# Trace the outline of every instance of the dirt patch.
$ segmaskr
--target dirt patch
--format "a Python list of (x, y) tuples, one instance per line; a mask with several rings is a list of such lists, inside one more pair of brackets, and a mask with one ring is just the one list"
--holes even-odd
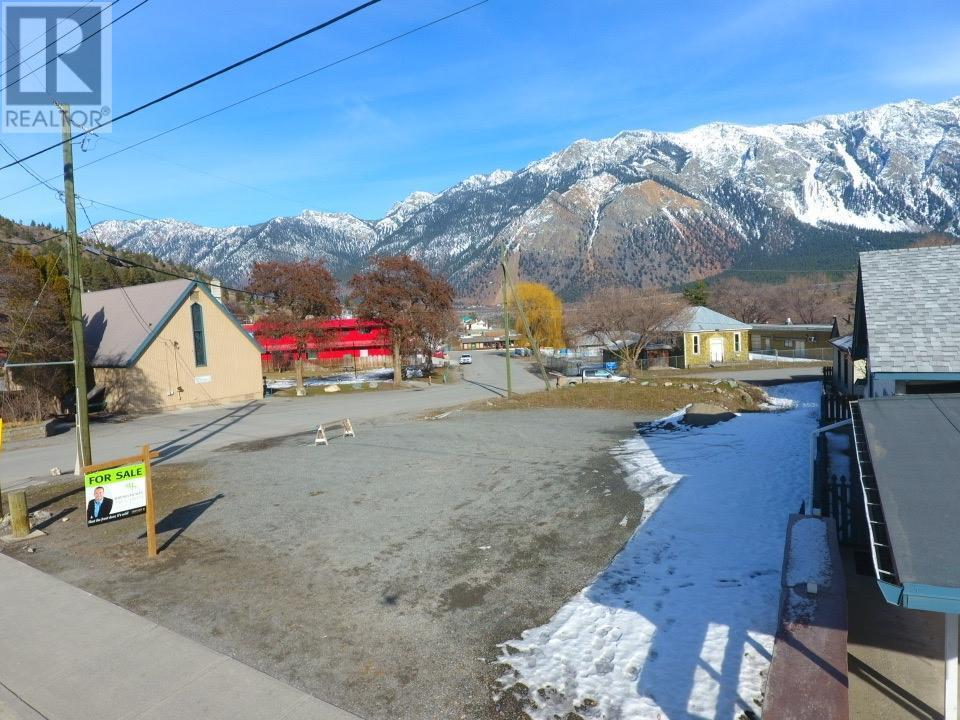
[(543, 623), (605, 567), (632, 534), (642, 514), (643, 499), (627, 487), (610, 449), (631, 432), (637, 413), (531, 409), (507, 413), (458, 412), (436, 422), (396, 421), (369, 425), (356, 439), (319, 448), (301, 442), (243, 445), (206, 462), (156, 466), (155, 479), (162, 552), (158, 559), (146, 559), (143, 516), (87, 528), (82, 517), (83, 497), (78, 482), (28, 489), (28, 503), (54, 512), (70, 510), (68, 522), (55, 521), (30, 555), (17, 545), (4, 550), (22, 560), (370, 720), (522, 719), (509, 699), (495, 700), (497, 645)]
[(579, 408), (599, 410), (603, 409), (635, 412), (658, 413), (669, 412), (693, 403), (708, 403), (721, 406), (730, 412), (756, 412), (765, 398), (763, 391), (751, 385), (734, 381), (712, 381), (678, 380), (654, 381), (642, 380), (623, 383), (597, 383), (581, 384), (517, 396), (509, 400), (504, 398), (474, 403), (468, 407), (478, 410), (490, 410), (544, 408)]
[(470, 608), (482, 604), (484, 597), (490, 589), (486, 584), (474, 584), (461, 582), (446, 590), (441, 593), (441, 609), (445, 610), (452, 610)]
[(257, 452), (274, 449), (299, 442), (301, 443), (313, 436), (313, 433), (305, 433), (301, 436), (296, 436), (285, 435), (274, 437), (268, 437), (260, 439), (247, 441), (241, 441), (215, 449), (213, 452), (230, 454), (235, 453), (240, 453)]

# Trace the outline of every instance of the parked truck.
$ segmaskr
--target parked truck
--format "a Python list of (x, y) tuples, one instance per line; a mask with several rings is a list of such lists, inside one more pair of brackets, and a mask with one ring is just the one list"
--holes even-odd
[(582, 383), (595, 383), (626, 382), (628, 378), (624, 376), (617, 375), (608, 370), (601, 368), (586, 368), (580, 370), (578, 374), (573, 376), (563, 376), (558, 378), (558, 385), (574, 385)]

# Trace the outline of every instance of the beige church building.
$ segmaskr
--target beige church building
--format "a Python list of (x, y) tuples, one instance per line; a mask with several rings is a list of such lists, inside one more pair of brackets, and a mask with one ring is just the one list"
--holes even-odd
[(246, 401), (262, 397), (261, 348), (224, 305), (215, 298), (205, 283), (178, 279), (168, 281), (86, 293), (82, 297), (87, 360), (93, 371), (95, 384), (105, 388), (106, 409), (117, 412), (154, 412), (177, 408)]

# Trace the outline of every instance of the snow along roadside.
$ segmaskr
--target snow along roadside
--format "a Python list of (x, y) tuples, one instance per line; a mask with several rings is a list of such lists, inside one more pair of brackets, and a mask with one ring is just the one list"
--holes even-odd
[(503, 644), (500, 660), (508, 669), (500, 681), (505, 690), (526, 697), (530, 717), (545, 720), (576, 712), (582, 717), (621, 720), (640, 718), (736, 718), (742, 713), (759, 714), (777, 620), (783, 547), (788, 514), (797, 511), (805, 495), (809, 436), (816, 425), (819, 382), (772, 387), (771, 394), (794, 403), (786, 412), (744, 414), (728, 422), (705, 428), (659, 429), (626, 440), (614, 451), (627, 473), (627, 483), (645, 498), (644, 519), (624, 548), (591, 585), (567, 602), (546, 625), (523, 632), (521, 638)]

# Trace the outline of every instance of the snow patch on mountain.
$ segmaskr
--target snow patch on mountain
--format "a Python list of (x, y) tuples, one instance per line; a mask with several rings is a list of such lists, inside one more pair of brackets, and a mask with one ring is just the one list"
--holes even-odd
[(960, 97), (937, 104), (907, 101), (862, 111), (821, 117), (802, 123), (754, 126), (712, 123), (681, 132), (628, 131), (603, 140), (579, 140), (564, 149), (515, 172), (503, 170), (471, 176), (438, 194), (417, 191), (392, 207), (380, 220), (366, 221), (347, 214), (306, 211), (294, 217), (280, 217), (249, 227), (211, 228), (180, 221), (106, 221), (86, 234), (112, 244), (191, 264), (235, 282), (243, 282), (253, 261), (320, 256), (343, 278), (363, 265), (369, 255), (407, 252), (448, 276), (465, 293), (486, 285), (504, 244), (522, 249), (521, 270), (533, 279), (547, 278), (571, 294), (603, 273), (604, 282), (652, 282), (669, 285), (730, 267), (744, 248), (775, 255), (803, 244), (812, 232), (842, 233), (846, 229), (889, 232), (960, 231)]

